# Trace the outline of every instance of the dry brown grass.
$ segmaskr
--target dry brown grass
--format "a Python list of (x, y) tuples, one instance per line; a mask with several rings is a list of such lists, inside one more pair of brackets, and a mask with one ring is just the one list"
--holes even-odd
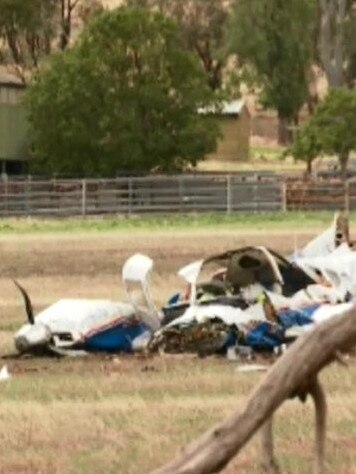
[[(243, 404), (246, 396), (261, 375), (236, 374), (234, 365), (218, 358), (198, 359), (186, 356), (152, 358), (92, 356), (79, 360), (68, 359), (59, 361), (46, 359), (6, 360), (13, 378), (0, 386), (0, 474), (39, 473), (88, 473), (143, 474), (165, 461), (196, 435)], [(238, 234), (221, 230), (214, 235), (209, 231), (197, 233), (156, 233), (74, 235), (20, 236), (1, 238), (2, 276), (0, 280), (0, 350), (4, 356), (12, 351), (12, 332), (23, 322), (23, 311), (20, 298), (8, 277), (17, 277), (29, 290), (37, 309), (49, 304), (61, 296), (115, 298), (123, 298), (119, 275), (120, 266), (126, 257), (137, 250), (147, 253), (156, 260), (155, 297), (161, 305), (179, 281), (172, 274), (178, 267), (202, 255), (249, 243), (266, 243), (266, 235)], [(330, 405), (330, 427), (328, 437), (328, 472), (347, 473), (356, 472), (356, 423), (356, 406), (353, 393), (356, 383), (356, 365), (352, 360), (349, 370), (332, 367), (325, 372), (324, 379), (328, 389)], [(277, 417), (277, 450), (285, 473), (309, 473), (312, 435), (312, 406), (289, 402)], [(224, 472), (259, 473), (257, 443), (255, 439)], [(268, 235), (269, 245), (281, 251), (291, 251), (294, 244), (284, 237)], [(301, 235), (301, 242), (308, 237)]]

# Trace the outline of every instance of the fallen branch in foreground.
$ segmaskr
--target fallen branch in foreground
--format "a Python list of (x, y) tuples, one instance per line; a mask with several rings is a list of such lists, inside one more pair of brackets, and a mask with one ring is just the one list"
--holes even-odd
[(285, 400), (295, 397), (299, 397), (304, 401), (308, 394), (312, 395), (316, 409), (316, 454), (314, 472), (318, 474), (323, 474), (323, 464), (325, 437), (326, 403), (325, 396), (317, 377), (319, 372), (330, 363), (340, 358), (339, 351), (349, 350), (356, 343), (356, 307), (344, 314), (333, 318), (317, 326), (311, 331), (299, 338), (289, 349), (271, 368), (264, 378), (256, 387), (248, 398), (245, 408), (242, 412), (236, 412), (190, 444), (176, 460), (157, 470), (153, 474), (207, 474), (220, 472), (227, 464), (242, 448), (262, 425), (262, 451), (264, 468), (269, 472), (279, 472), (273, 454), (272, 429), (272, 415)]

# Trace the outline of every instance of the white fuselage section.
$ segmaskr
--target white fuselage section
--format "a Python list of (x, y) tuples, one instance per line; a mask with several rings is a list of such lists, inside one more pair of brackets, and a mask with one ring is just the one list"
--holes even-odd
[[(26, 351), (32, 348), (42, 346), (51, 342), (55, 347), (69, 347), (78, 342), (84, 339), (87, 334), (110, 325), (123, 318), (127, 318), (135, 315), (135, 308), (130, 304), (105, 300), (75, 299), (62, 299), (45, 309), (36, 316), (34, 325), (28, 324), (24, 325), (14, 336), (15, 345), (20, 352)], [(62, 338), (66, 335), (65, 339)]]

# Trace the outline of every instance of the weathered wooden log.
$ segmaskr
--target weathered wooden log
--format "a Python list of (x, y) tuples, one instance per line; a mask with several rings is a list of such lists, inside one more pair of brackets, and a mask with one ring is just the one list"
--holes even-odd
[[(325, 441), (326, 437), (326, 414), (327, 410), (325, 394), (319, 380), (315, 377), (306, 388), (303, 386), (301, 391), (298, 395), (301, 400), (304, 401), (309, 393), (314, 400), (315, 410), (315, 446), (314, 465), (313, 474), (324, 474), (324, 468)], [(274, 453), (273, 438), (273, 417), (271, 416), (264, 424), (261, 429), (262, 467), (263, 471), (267, 474), (279, 474), (280, 472)]]
[(261, 441), (262, 463), (262, 467), (263, 471), (267, 474), (279, 474), (280, 472), (279, 468), (274, 455), (273, 436), (273, 416), (271, 416), (263, 425), (261, 429)]
[(325, 394), (323, 389), (318, 379), (314, 379), (316, 380), (311, 384), (310, 389), (310, 393), (314, 401), (316, 417), (315, 422), (315, 429), (316, 443), (315, 447), (314, 470), (314, 474), (323, 474), (324, 472), (325, 443), (326, 439), (326, 419), (327, 407)]
[[(297, 396), (301, 393), (308, 393), (308, 388), (315, 381), (319, 371), (334, 360), (336, 352), (346, 350), (356, 343), (356, 309), (354, 308), (344, 314), (333, 318), (319, 325), (298, 339), (289, 349), (273, 366), (249, 396), (245, 408), (242, 412), (238, 411), (211, 429), (187, 447), (179, 457), (162, 468), (154, 471), (154, 474), (207, 474), (220, 472), (226, 465), (241, 449), (253, 435), (273, 414), (280, 405), (287, 399)], [(318, 384), (312, 392), (318, 410), (321, 406), (322, 410), (317, 412), (317, 430), (322, 439), (325, 432), (325, 417), (326, 409), (325, 398)], [(324, 441), (319, 441), (318, 462), (322, 462), (324, 447)]]

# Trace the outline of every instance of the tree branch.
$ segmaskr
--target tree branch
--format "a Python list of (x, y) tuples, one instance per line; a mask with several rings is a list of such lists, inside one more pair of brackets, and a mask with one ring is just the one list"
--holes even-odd
[(312, 395), (316, 403), (317, 411), (318, 457), (321, 462), (324, 449), (323, 433), (325, 429), (325, 419), (326, 407), (322, 392), (318, 385), (313, 387), (313, 383), (319, 371), (329, 364), (334, 360), (336, 352), (348, 349), (356, 342), (356, 307), (344, 314), (333, 318), (321, 324), (297, 340), (289, 349), (272, 367), (266, 376), (257, 386), (248, 399), (244, 410), (236, 412), (228, 418), (204, 434), (185, 449), (182, 455), (162, 468), (154, 471), (154, 474), (206, 474), (218, 472), (236, 455), (255, 433), (272, 415), (285, 400), (304, 391), (309, 392), (312, 386)]
[(69, 2), (68, 8), (71, 13), (74, 9), (75, 9), (78, 4), (79, 4), (80, 0), (74, 0), (73, 2)]
[(261, 429), (261, 441), (262, 463), (262, 467), (264, 471), (268, 474), (279, 474), (280, 472), (276, 461), (274, 456), (273, 437), (273, 416), (270, 416), (264, 424)]
[(316, 428), (315, 435), (316, 435), (314, 471), (315, 474), (323, 474), (324, 472), (325, 443), (326, 439), (326, 424), (327, 408), (326, 397), (323, 389), (320, 383), (316, 377), (314, 382), (311, 384), (309, 392), (314, 400), (316, 417), (315, 421), (316, 423)]

